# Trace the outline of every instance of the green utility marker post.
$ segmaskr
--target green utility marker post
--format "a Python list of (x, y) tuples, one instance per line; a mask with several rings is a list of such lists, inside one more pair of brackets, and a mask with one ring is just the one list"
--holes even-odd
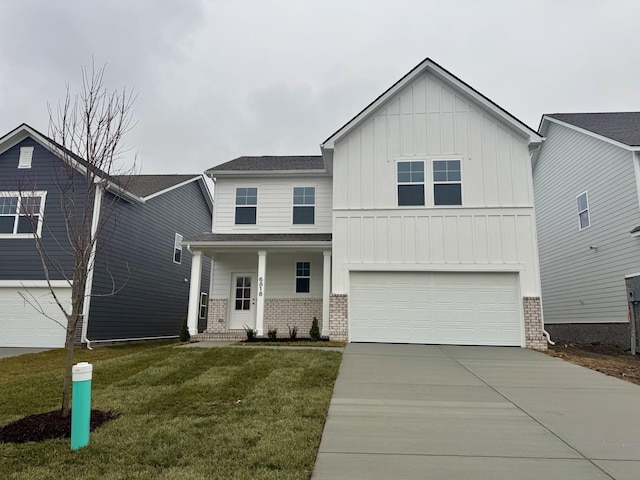
[(72, 373), (73, 386), (72, 391), (71, 428), (71, 449), (76, 450), (89, 445), (91, 405), (91, 388), (92, 372), (93, 366), (86, 362), (81, 362), (73, 366)]

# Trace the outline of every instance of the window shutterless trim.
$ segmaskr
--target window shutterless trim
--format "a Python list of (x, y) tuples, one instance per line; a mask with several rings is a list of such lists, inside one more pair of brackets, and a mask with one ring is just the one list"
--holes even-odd
[[(5, 191), (0, 193), (0, 198), (16, 198), (15, 211), (3, 213), (3, 210), (0, 210), (0, 219), (4, 219), (13, 218), (13, 225), (11, 233), (0, 233), (0, 239), (9, 238), (15, 239), (40, 237), (42, 229), (44, 217), (44, 212), (47, 191), (26, 191), (22, 192), (14, 191)], [(37, 216), (37, 224), (35, 234), (34, 233), (31, 224), (28, 232), (17, 233), (20, 228), (20, 218), (27, 219), (30, 223), (29, 214), (21, 214), (23, 210), (23, 198), (39, 198), (40, 200), (38, 212), (31, 212), (30, 215)]]
[(208, 294), (205, 292), (201, 292), (200, 294), (199, 307), (198, 318), (201, 319), (206, 319)]
[(183, 237), (181, 234), (175, 233), (174, 239), (173, 262), (177, 264), (181, 264), (182, 254), (182, 243)]
[[(426, 181), (425, 162), (423, 158), (419, 160), (401, 158), (395, 160), (396, 182), (396, 202), (398, 207), (405, 207), (426, 206)], [(422, 203), (416, 202), (410, 202), (412, 193), (420, 196), (419, 191), (421, 190)], [(409, 164), (409, 170), (399, 170), (401, 164)], [(413, 167), (421, 164), (421, 172), (417, 169), (413, 171)], [(408, 199), (402, 198), (401, 191), (406, 192)], [(404, 187), (415, 187), (413, 188), (402, 188)], [(422, 178), (420, 181), (420, 175)]]
[[(590, 211), (588, 195), (588, 191), (585, 191), (576, 196), (576, 202), (578, 218), (578, 226), (580, 231), (584, 230), (590, 227), (591, 223), (590, 218)], [(580, 210), (579, 200), (583, 195), (585, 198), (586, 208)], [(587, 225), (583, 227), (581, 221), (583, 213), (586, 213)]]
[[(295, 265), (295, 279), (294, 290), (296, 294), (309, 294), (311, 291), (310, 279), (311, 279), (311, 261), (297, 261)], [(304, 289), (306, 284), (306, 291)], [(298, 288), (302, 288), (301, 290)]]
[[(316, 186), (294, 186), (292, 192), (293, 192), (292, 209), (292, 225), (296, 226), (315, 225), (316, 199)], [(299, 213), (298, 217), (304, 217), (305, 212), (310, 213), (312, 222), (304, 221), (299, 221), (306, 219), (302, 218), (296, 221), (296, 213)], [(307, 203), (311, 199), (313, 203)], [(298, 190), (298, 195), (296, 195), (296, 190)], [(298, 202), (296, 202), (296, 197), (298, 197)], [(313, 190), (310, 194), (309, 190)]]
[[(462, 206), (462, 163), (460, 159), (452, 158), (435, 158), (431, 160), (431, 168), (433, 191), (433, 205), (437, 207), (448, 206)], [(438, 194), (436, 196), (437, 186), (454, 186), (459, 185), (458, 189), (454, 188), (445, 188), (445, 190), (456, 191), (454, 190), (459, 190), (459, 203), (437, 203)], [(444, 170), (435, 170), (436, 166), (436, 162), (444, 162)], [(449, 164), (457, 161), (457, 169), (453, 168), (450, 171)], [(436, 179), (436, 173), (440, 176), (444, 173), (444, 179)]]
[(257, 213), (258, 187), (235, 187), (235, 194), (234, 225), (257, 225)]

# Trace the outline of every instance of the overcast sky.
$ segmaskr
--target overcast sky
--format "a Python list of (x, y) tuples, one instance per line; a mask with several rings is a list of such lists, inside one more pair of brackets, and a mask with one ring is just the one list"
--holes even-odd
[(82, 65), (107, 64), (105, 82), (109, 89), (134, 88), (138, 95), (133, 111), (137, 125), (125, 139), (126, 146), (138, 155), (139, 173), (196, 173), (241, 155), (319, 154), (319, 144), (425, 57), (431, 58), (536, 130), (542, 113), (588, 111), (640, 111), (640, 45), (638, 30), (640, 3), (636, 0), (449, 0), (443, 1), (259, 0), (245, 1), (137, 0), (3, 0), (0, 15), (0, 131), (2, 135), (24, 122), (47, 134), (48, 126), (47, 101), (55, 105), (65, 94), (65, 81), (77, 92)]

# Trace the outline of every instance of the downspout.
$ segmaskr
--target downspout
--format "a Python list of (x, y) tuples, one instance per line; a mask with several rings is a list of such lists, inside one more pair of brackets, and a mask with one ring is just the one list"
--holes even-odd
[(555, 342), (552, 341), (550, 337), (550, 334), (545, 330), (543, 330), (543, 333), (546, 338), (548, 343), (551, 345), (555, 345)]
[(82, 316), (83, 320), (81, 334), (81, 342), (87, 344), (87, 348), (91, 350), (90, 341), (87, 337), (89, 315), (91, 295), (96, 251), (97, 247), (97, 234), (99, 223), (102, 202), (104, 194), (104, 189), (100, 180), (96, 180), (96, 188), (94, 196), (94, 203), (90, 236), (92, 244), (88, 265), (84, 296)]

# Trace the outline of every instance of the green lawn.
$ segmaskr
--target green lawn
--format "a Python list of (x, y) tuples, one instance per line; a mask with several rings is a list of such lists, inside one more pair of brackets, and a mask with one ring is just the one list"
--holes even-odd
[[(93, 362), (93, 408), (115, 411), (120, 417), (92, 433), (89, 447), (71, 453), (68, 439), (24, 444), (0, 444), (0, 478), (5, 479), (278, 479), (308, 479), (312, 471), (341, 355), (334, 351), (246, 348), (177, 348), (173, 345), (135, 345), (78, 351), (75, 360)], [(29, 414), (50, 411), (59, 407), (62, 378), (63, 350), (0, 360), (0, 426)]]

